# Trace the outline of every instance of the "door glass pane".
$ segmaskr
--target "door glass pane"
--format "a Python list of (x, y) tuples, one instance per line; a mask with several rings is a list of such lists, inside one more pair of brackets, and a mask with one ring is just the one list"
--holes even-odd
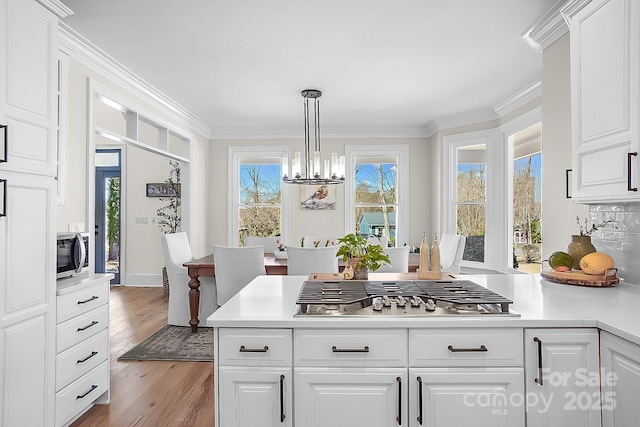
[(478, 262), (485, 262), (485, 253), (486, 207), (486, 144), (480, 144), (457, 148), (456, 204), (456, 233), (467, 237), (463, 260)]

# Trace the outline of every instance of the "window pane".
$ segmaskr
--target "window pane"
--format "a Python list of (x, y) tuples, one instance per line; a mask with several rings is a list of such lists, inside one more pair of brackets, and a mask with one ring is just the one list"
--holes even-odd
[(281, 234), (280, 225), (280, 207), (240, 207), (239, 212), (240, 239), (241, 243), (246, 235), (265, 237), (279, 235)]
[(357, 163), (355, 167), (355, 201), (359, 204), (397, 204), (396, 188), (397, 184), (397, 163)]
[(396, 216), (395, 207), (356, 207), (356, 233), (364, 235), (382, 237), (387, 237), (390, 242), (394, 242), (396, 235)]
[(485, 144), (457, 148), (457, 202), (476, 202), (485, 201), (486, 181), (486, 165), (485, 161), (486, 147)]
[(240, 204), (281, 204), (281, 187), (280, 164), (265, 164), (243, 163), (240, 167)]
[(484, 204), (461, 204), (457, 206), (457, 234), (467, 236), (463, 260), (469, 261), (484, 262), (484, 246), (485, 224), (485, 208)]

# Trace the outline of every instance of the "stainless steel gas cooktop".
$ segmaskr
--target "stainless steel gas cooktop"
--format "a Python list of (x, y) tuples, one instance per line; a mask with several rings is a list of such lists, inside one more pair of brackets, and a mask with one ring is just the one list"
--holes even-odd
[(512, 301), (486, 288), (468, 280), (412, 280), (410, 281), (305, 281), (298, 297), (294, 317), (311, 316), (411, 316), (416, 317), (439, 316), (503, 316), (518, 317), (518, 314), (508, 308)]

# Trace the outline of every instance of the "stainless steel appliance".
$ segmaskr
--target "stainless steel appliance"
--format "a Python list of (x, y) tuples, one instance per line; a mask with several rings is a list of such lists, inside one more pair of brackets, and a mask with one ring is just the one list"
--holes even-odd
[(57, 272), (56, 277), (59, 279), (77, 274), (84, 273), (89, 271), (89, 259), (90, 255), (89, 246), (89, 233), (85, 232), (61, 232), (57, 234)]
[(418, 317), (435, 316), (502, 316), (519, 317), (519, 314), (509, 309), (512, 301), (472, 281), (455, 280), (368, 281), (305, 281), (297, 300), (297, 305), (294, 316), (408, 316)]

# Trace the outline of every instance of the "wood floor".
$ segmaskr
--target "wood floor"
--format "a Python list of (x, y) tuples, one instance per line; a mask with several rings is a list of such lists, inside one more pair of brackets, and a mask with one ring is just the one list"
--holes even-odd
[(118, 361), (117, 357), (145, 339), (166, 324), (168, 299), (163, 294), (162, 288), (122, 287), (111, 287), (110, 321), (111, 353), (111, 402), (107, 405), (96, 405), (72, 424), (72, 427), (107, 426), (182, 426), (197, 427), (214, 425), (213, 378), (213, 362)]

